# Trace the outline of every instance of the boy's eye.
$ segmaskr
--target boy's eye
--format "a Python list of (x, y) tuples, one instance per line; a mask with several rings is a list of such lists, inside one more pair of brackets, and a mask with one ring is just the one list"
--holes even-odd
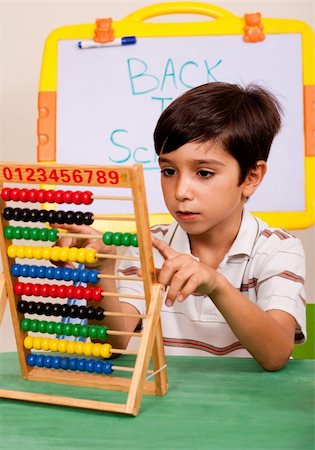
[(213, 176), (214, 174), (215, 173), (208, 170), (200, 170), (196, 173), (202, 178), (209, 178)]
[(161, 174), (167, 177), (169, 177), (175, 174), (175, 169), (169, 168), (165, 168), (161, 170)]

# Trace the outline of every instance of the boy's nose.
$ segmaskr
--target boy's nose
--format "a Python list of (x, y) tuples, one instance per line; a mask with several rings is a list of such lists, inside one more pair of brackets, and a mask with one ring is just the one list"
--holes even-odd
[(193, 192), (188, 179), (187, 177), (183, 177), (179, 179), (178, 180), (175, 190), (175, 196), (178, 201), (188, 200), (192, 200), (193, 198)]

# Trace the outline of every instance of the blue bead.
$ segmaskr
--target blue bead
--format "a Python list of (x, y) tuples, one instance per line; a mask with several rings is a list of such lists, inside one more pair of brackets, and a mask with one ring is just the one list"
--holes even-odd
[(60, 366), (61, 369), (68, 370), (68, 359), (70, 358), (66, 357), (61, 357)]
[(80, 270), (78, 269), (72, 269), (71, 277), (72, 281), (76, 282), (80, 281)]
[(71, 281), (71, 269), (69, 268), (64, 268), (63, 271), (63, 280), (67, 281)]
[(111, 374), (113, 372), (112, 367), (112, 363), (109, 361), (105, 361), (107, 362), (103, 362), (103, 373), (106, 374)]
[(53, 368), (58, 369), (60, 368), (60, 363), (61, 357), (53, 357), (52, 366)]
[(43, 279), (46, 278), (46, 267), (44, 266), (38, 266), (37, 271), (37, 275), (38, 277)]
[(82, 358), (81, 358), (79, 359), (78, 360), (77, 365), (77, 369), (81, 371), (85, 371), (86, 369), (86, 361), (87, 363), (86, 359)]
[(92, 360), (87, 360), (86, 367), (86, 371), (92, 373), (95, 371), (95, 364), (94, 360), (90, 359)]
[(75, 370), (73, 371), (77, 370), (77, 366), (78, 358), (69, 358), (69, 363), (68, 365), (70, 370)]
[(26, 361), (28, 365), (33, 367), (36, 366), (37, 356), (36, 354), (29, 354), (26, 359)]
[(99, 374), (103, 373), (103, 362), (101, 361), (96, 361), (95, 366), (95, 372)]
[(98, 271), (96, 270), (90, 270), (88, 276), (88, 282), (91, 283), (97, 283), (98, 281)]
[(62, 276), (63, 274), (63, 268), (61, 267), (55, 267), (54, 274), (56, 280), (63, 280)]
[(86, 269), (84, 269), (80, 271), (80, 280), (81, 282), (85, 282), (85, 284), (88, 280), (88, 275), (89, 271)]
[(55, 268), (53, 267), (46, 267), (46, 278), (50, 279), (51, 280), (55, 279)]
[(38, 275), (38, 266), (34, 265), (30, 265), (28, 271), (28, 276), (32, 278), (36, 278)]
[(20, 276), (20, 271), (21, 265), (19, 264), (13, 264), (11, 267), (11, 274), (16, 277)]
[(27, 265), (21, 265), (20, 272), (20, 276), (24, 277), (28, 277), (29, 271), (29, 266)]
[(45, 355), (38, 354), (37, 357), (37, 366), (40, 367), (44, 367)]
[(51, 356), (45, 356), (44, 365), (45, 368), (50, 368), (52, 367), (53, 357)]

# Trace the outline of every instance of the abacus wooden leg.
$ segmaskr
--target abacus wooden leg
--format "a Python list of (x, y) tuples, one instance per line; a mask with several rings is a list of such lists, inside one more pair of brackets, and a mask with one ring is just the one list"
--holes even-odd
[(5, 278), (3, 272), (0, 277), (0, 327), (2, 322), (4, 314), (7, 301), (7, 294), (5, 282)]

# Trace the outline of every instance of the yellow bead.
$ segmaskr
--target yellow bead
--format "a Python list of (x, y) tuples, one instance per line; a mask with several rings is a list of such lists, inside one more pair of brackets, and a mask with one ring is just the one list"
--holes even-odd
[(92, 355), (97, 357), (101, 356), (102, 348), (102, 344), (98, 343), (94, 343), (92, 349)]
[(33, 340), (33, 347), (37, 350), (43, 349), (42, 348), (42, 338), (40, 337), (35, 337)]
[(68, 341), (67, 344), (67, 353), (74, 354), (75, 352), (75, 341)]
[(89, 342), (85, 342), (87, 343), (84, 343), (83, 351), (84, 355), (89, 356), (91, 356), (92, 352), (93, 343)]
[(23, 259), (21, 258), (25, 258), (25, 247), (23, 246), (17, 246), (16, 251), (16, 255), (17, 257)]
[(59, 260), (64, 262), (68, 261), (68, 257), (69, 249), (66, 247), (60, 249)]
[(75, 353), (78, 354), (83, 354), (84, 346), (84, 342), (80, 341), (81, 342), (75, 342)]
[(68, 258), (69, 261), (76, 262), (77, 260), (78, 248), (74, 247), (73, 247), (69, 249)]
[(50, 260), (51, 258), (51, 247), (43, 247), (42, 252), (42, 258), (46, 260)]
[(102, 344), (101, 356), (104, 358), (110, 358), (111, 354), (112, 354), (111, 350), (112, 348), (110, 344)]
[(77, 257), (77, 261), (81, 263), (85, 263), (86, 261), (86, 249), (84, 248), (82, 248), (78, 250)]
[(97, 258), (95, 256), (96, 254), (96, 250), (94, 249), (87, 249), (86, 252), (86, 262), (90, 264), (93, 264), (97, 262)]
[(59, 340), (58, 345), (58, 351), (62, 353), (66, 353), (67, 349), (67, 341), (65, 340)]
[(26, 336), (24, 340), (24, 347), (27, 349), (32, 349), (33, 347), (33, 337), (31, 336)]
[(42, 259), (42, 247), (34, 247), (33, 251), (34, 257), (34, 258), (39, 260)]
[(33, 247), (31, 246), (26, 246), (25, 249), (25, 258), (30, 259), (32, 259), (34, 256), (33, 251)]
[(60, 248), (56, 246), (57, 247), (52, 247), (51, 250), (50, 259), (54, 261), (59, 261), (60, 249)]
[(41, 346), (42, 350), (46, 350), (44, 351), (50, 350), (50, 339), (48, 338), (42, 338)]
[(16, 249), (17, 251), (15, 244), (14, 246), (13, 244), (9, 246), (7, 250), (7, 253), (10, 258), (15, 258), (16, 256)]
[(54, 352), (57, 352), (58, 350), (58, 343), (61, 342), (57, 339), (50, 339), (50, 350)]

